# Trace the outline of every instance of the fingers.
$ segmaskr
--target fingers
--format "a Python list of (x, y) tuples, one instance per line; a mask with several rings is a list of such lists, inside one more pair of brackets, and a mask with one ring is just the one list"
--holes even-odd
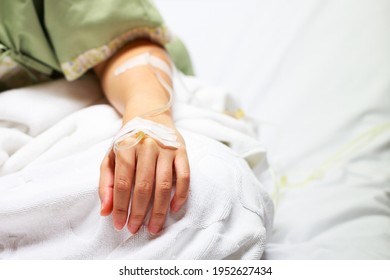
[(131, 207), (130, 216), (128, 224), (129, 231), (134, 234), (137, 232), (142, 224), (147, 212), (150, 201), (153, 191), (156, 164), (157, 156), (157, 145), (153, 139), (147, 138), (142, 141), (141, 146), (137, 153), (137, 161), (135, 185), (134, 190)]
[[(185, 149), (173, 150), (160, 148), (156, 142), (152, 139), (146, 138), (136, 147), (132, 149), (118, 150), (116, 154), (112, 151), (105, 157), (101, 165), (101, 170), (99, 184), (99, 194), (102, 204), (101, 215), (106, 215), (113, 214), (114, 227), (119, 230), (123, 228), (128, 218), (127, 227), (131, 233), (135, 234), (139, 229), (143, 223), (149, 207), (150, 202), (153, 196), (153, 205), (151, 213), (151, 217), (148, 224), (148, 229), (151, 234), (158, 234), (163, 228), (169, 208), (174, 212), (179, 211), (185, 203), (188, 196), (190, 180), (190, 170), (187, 155)], [(173, 172), (176, 172), (176, 188), (174, 196), (171, 202)], [(129, 215), (129, 208), (131, 204), (130, 218)]]
[(114, 227), (119, 230), (123, 228), (127, 220), (132, 186), (135, 169), (135, 153), (134, 149), (127, 149), (125, 150), (119, 150), (116, 152), (115, 173), (114, 189), (113, 200), (113, 217)]
[(161, 230), (165, 222), (170, 202), (171, 197), (172, 185), (172, 179), (173, 153), (170, 151), (162, 151), (159, 156), (157, 161), (156, 174), (156, 182), (155, 186), (153, 207), (152, 209), (151, 216), (148, 227), (150, 234), (158, 234)]
[(99, 190), (99, 195), (101, 202), (101, 207), (100, 214), (103, 216), (107, 216), (112, 212), (113, 200), (113, 192), (112, 194), (114, 183), (114, 154), (112, 150), (104, 159), (100, 167)]
[(190, 169), (186, 152), (185, 150), (182, 150), (177, 153), (176, 159), (175, 157), (174, 163), (176, 175), (176, 187), (175, 194), (172, 200), (171, 205), (171, 211), (175, 212), (179, 211), (186, 201), (188, 196), (190, 180)]

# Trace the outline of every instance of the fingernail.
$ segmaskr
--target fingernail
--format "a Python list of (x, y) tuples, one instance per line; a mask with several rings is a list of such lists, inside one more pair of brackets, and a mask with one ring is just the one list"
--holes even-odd
[(158, 227), (154, 225), (150, 226), (149, 227), (149, 232), (150, 234), (155, 236), (156, 235), (160, 232), (160, 231), (159, 227)]
[(129, 231), (133, 234), (137, 233), (137, 232), (139, 228), (138, 226), (130, 224), (129, 229)]
[(123, 224), (117, 221), (114, 221), (114, 226), (115, 230), (120, 231), (123, 229)]
[(172, 207), (172, 212), (176, 213), (177, 212), (180, 210), (180, 206), (176, 204)]

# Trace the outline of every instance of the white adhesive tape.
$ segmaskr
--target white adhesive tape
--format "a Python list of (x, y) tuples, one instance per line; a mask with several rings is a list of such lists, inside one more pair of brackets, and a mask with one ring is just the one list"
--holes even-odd
[[(177, 140), (177, 136), (174, 130), (161, 124), (148, 120), (138, 117), (136, 117), (130, 121), (125, 124), (116, 135), (113, 140), (113, 144), (114, 150), (128, 149), (135, 146), (147, 135), (155, 140), (161, 145), (165, 147), (170, 147), (176, 149), (180, 147), (180, 143)], [(134, 141), (123, 144), (120, 144), (129, 137), (133, 137)]]

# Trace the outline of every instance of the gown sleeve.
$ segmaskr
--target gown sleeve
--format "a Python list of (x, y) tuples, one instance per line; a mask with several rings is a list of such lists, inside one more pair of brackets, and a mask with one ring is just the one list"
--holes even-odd
[(2, 46), (9, 49), (9, 54), (16, 62), (45, 74), (50, 74), (55, 71), (63, 74), (67, 80), (75, 80), (93, 67), (111, 56), (127, 43), (139, 38), (147, 38), (165, 47), (180, 70), (188, 74), (192, 74), (192, 68), (190, 58), (183, 44), (168, 31), (163, 19), (152, 1), (148, 0), (39, 0), (32, 1), (15, 0), (11, 1), (1, 1), (0, 6), (1, 25), (0, 30), (0, 42)]

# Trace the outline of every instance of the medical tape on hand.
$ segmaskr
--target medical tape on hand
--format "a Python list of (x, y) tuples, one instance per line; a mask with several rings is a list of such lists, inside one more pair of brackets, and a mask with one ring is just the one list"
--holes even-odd
[[(177, 140), (177, 136), (174, 130), (161, 124), (148, 120), (139, 117), (135, 117), (135, 118), (125, 124), (115, 136), (113, 141), (113, 145), (115, 150), (126, 149), (130, 148), (138, 144), (145, 136), (149, 136), (155, 140), (161, 145), (165, 147), (178, 148), (180, 147), (180, 143)], [(120, 143), (129, 137), (134, 137), (134, 141), (130, 143), (122, 145)]]
[[(173, 71), (169, 65), (166, 62), (150, 53), (143, 53), (126, 61), (114, 71), (114, 76), (117, 76), (135, 67), (144, 65), (149, 66), (160, 83), (167, 92), (169, 96), (168, 102), (163, 106), (154, 110), (145, 113), (133, 119), (124, 125), (114, 138), (113, 143), (114, 150), (128, 149), (138, 144), (145, 136), (149, 136), (158, 142), (162, 146), (174, 148), (178, 148), (180, 145), (177, 141), (177, 137), (174, 130), (161, 124), (142, 118), (143, 117), (152, 117), (163, 113), (168, 110), (171, 106), (173, 95), (173, 89), (165, 80), (155, 68), (156, 68), (162, 71), (172, 79)], [(129, 137), (133, 137), (134, 141), (129, 141), (125, 144), (120, 144)]]

